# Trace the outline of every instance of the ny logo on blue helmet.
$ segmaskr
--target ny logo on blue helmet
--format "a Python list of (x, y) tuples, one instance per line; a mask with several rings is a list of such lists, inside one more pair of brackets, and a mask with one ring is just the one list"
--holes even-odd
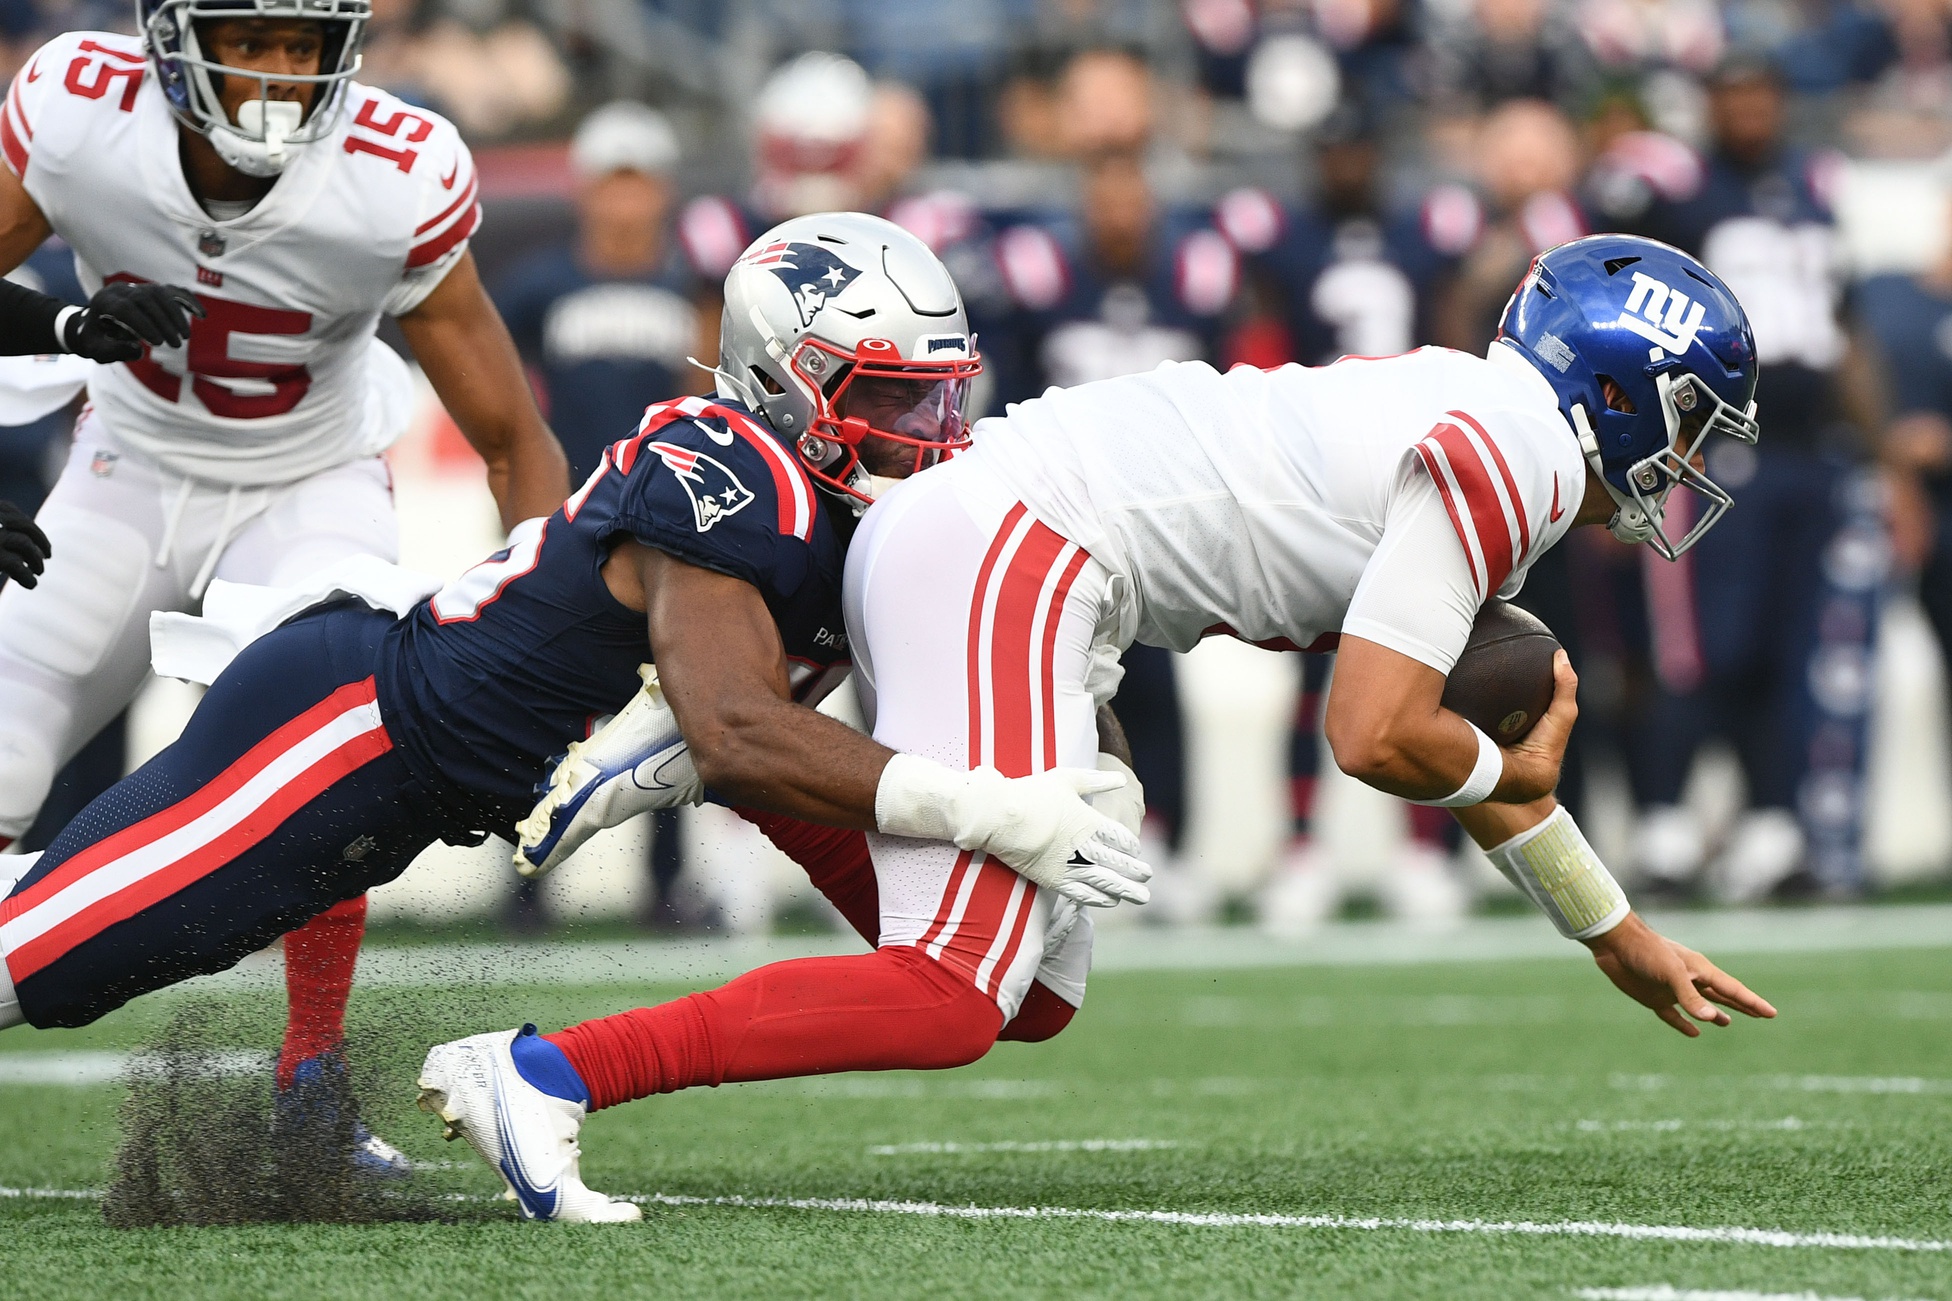
[[(1669, 560), (1690, 549), (1732, 504), (1732, 497), (1709, 477), (1700, 461), (1710, 435), (1721, 434), (1752, 444), (1758, 437), (1754, 397), (1758, 369), (1752, 330), (1742, 307), (1722, 280), (1693, 257), (1658, 241), (1626, 235), (1597, 235), (1559, 246), (1537, 257), (1505, 309), (1498, 339), (1525, 355), (1552, 386), (1592, 469), (1603, 481), (1616, 509), (1608, 527), (1622, 541), (1647, 543)], [(1670, 501), (1676, 486), (1690, 491)]]

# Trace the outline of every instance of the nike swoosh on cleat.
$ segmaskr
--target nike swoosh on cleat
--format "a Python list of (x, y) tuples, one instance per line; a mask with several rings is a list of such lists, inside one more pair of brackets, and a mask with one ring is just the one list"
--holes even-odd
[(490, 1068), (496, 1115), (497, 1134), (502, 1151), (500, 1170), (524, 1207), (533, 1218), (540, 1220), (554, 1220), (560, 1206), (561, 1192), (559, 1185), (539, 1189), (520, 1167), (507, 1116), (507, 1111), (499, 1080)]

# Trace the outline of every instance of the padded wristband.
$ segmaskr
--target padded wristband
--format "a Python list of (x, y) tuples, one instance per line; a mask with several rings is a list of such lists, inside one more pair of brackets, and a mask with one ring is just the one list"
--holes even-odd
[(69, 327), (84, 309), (78, 306), (69, 305), (63, 307), (57, 314), (54, 321), (53, 332), (60, 351), (73, 353), (73, 342), (69, 335)]
[(1631, 904), (1563, 805), (1543, 821), (1486, 852), (1491, 862), (1539, 907), (1568, 939), (1592, 939), (1616, 927), (1630, 911)]
[(1410, 801), (1416, 804), (1437, 807), (1461, 807), (1479, 804), (1488, 799), (1503, 776), (1504, 760), (1502, 751), (1489, 736), (1473, 724), (1468, 724), (1477, 738), (1479, 749), (1477, 761), (1470, 775), (1458, 789), (1447, 797)]
[(968, 849), (958, 841), (959, 805), (971, 775), (909, 754), (897, 753), (887, 762), (877, 787), (875, 802), (876, 828), (883, 834), (909, 838), (952, 841)]

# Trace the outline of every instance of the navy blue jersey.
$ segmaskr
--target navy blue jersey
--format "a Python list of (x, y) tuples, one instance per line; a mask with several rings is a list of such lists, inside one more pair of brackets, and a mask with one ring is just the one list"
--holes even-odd
[(1141, 266), (1131, 275), (1115, 273), (1098, 263), (1080, 220), (1067, 214), (1012, 226), (997, 235), (994, 252), (1012, 303), (1011, 319), (979, 338), (987, 369), (996, 373), (1003, 402), (1033, 397), (1049, 385), (1069, 386), (1153, 369), (1163, 361), (1215, 360), (1226, 311), (1232, 305), (1239, 282), (1238, 257), (1229, 241), (1208, 223), (1204, 212), (1181, 210), (1162, 215)]
[(1827, 195), (1833, 163), (1828, 155), (1786, 151), (1764, 168), (1745, 169), (1720, 156), (1708, 158), (1699, 188), (1688, 197), (1654, 203), (1643, 224), (1647, 233), (1695, 254), (1726, 281), (1751, 318), (1761, 367), (1757, 399), (1766, 447), (1812, 448), (1835, 420), (1833, 372), (1842, 358), (1846, 343), (1836, 317), (1841, 278), (1834, 223)]
[(1310, 365), (1325, 364), (1345, 355), (1390, 356), (1409, 351), (1430, 332), (1422, 327), (1429, 291), (1453, 261), (1432, 242), (1421, 213), (1335, 215), (1320, 209), (1290, 209), (1259, 189), (1240, 189), (1225, 196), (1216, 209), (1217, 226), (1243, 254), (1248, 275), (1264, 298), (1274, 305), (1288, 333), (1289, 358)]
[[(1932, 413), (1952, 420), (1952, 295), (1928, 287), (1908, 275), (1882, 275), (1865, 280), (1854, 292), (1854, 314), (1874, 339), (1888, 385), (1890, 408), (1894, 418), (1916, 413)], [(1941, 503), (1952, 504), (1952, 473), (1934, 477), (1932, 486)]]
[(654, 407), (634, 435), (608, 448), (600, 467), (554, 516), (518, 527), (508, 547), (469, 571), (393, 626), (378, 658), (377, 693), (389, 730), (418, 775), (471, 793), (479, 810), (494, 824), (525, 815), (549, 759), (631, 699), (639, 687), (638, 665), (655, 659), (645, 616), (618, 603), (603, 581), (601, 569), (617, 541), (630, 537), (686, 562), (748, 582), (759, 590), (779, 629), (797, 695), (806, 700), (834, 680), (847, 655), (840, 607), (844, 540), (793, 450), (750, 414), (732, 402), (690, 397)]
[(693, 277), (676, 255), (655, 273), (632, 277), (594, 276), (579, 263), (572, 244), (549, 248), (521, 263), (497, 289), (496, 304), (523, 358), (540, 373), (552, 426), (565, 446), (575, 481), (594, 472), (615, 432), (633, 424), (648, 405), (684, 395), (687, 389), (687, 357), (697, 350), (698, 316), (691, 299)]

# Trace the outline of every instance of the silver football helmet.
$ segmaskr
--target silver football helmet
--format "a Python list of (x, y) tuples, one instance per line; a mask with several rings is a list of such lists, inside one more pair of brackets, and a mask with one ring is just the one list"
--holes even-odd
[[(982, 371), (962, 301), (950, 273), (922, 241), (887, 220), (861, 213), (825, 213), (790, 219), (759, 236), (732, 267), (725, 282), (717, 381), (721, 393), (737, 398), (792, 441), (815, 480), (864, 507), (888, 481), (926, 467), (967, 445), (966, 406), (970, 381)], [(862, 444), (871, 438), (913, 449), (913, 459), (897, 474), (876, 475), (862, 460)]]
[[(150, 61), (175, 117), (208, 139), (224, 161), (245, 174), (261, 177), (277, 175), (288, 165), (297, 148), (329, 134), (345, 102), (347, 84), (359, 71), (364, 28), (371, 15), (371, 0), (137, 0), (138, 23)], [(205, 56), (198, 29), (202, 22), (239, 18), (285, 19), (318, 22), (324, 39), (318, 74), (263, 74), (218, 63)], [(234, 122), (224, 109), (217, 89), (226, 76), (257, 82), (258, 96), (243, 103)], [(270, 84), (308, 84), (315, 87), (309, 111), (298, 103), (270, 98)]]

